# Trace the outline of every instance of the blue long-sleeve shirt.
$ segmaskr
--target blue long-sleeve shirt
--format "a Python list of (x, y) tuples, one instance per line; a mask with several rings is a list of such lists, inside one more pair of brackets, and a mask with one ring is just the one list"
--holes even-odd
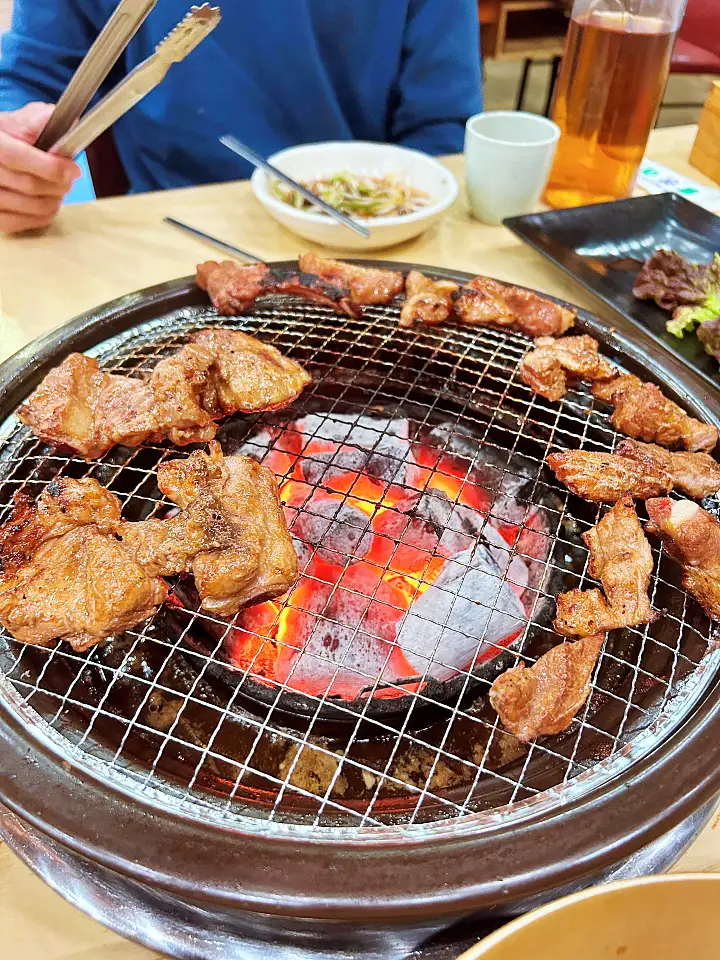
[[(437, 154), (462, 150), (464, 120), (482, 108), (477, 8), (475, 0), (222, 0), (222, 22), (185, 61), (172, 67), (164, 82), (114, 125), (115, 140), (133, 192), (249, 177), (250, 167), (217, 142), (220, 135), (231, 132), (265, 156), (288, 146), (317, 141), (358, 139), (399, 143)], [(118, 0), (15, 0), (11, 30), (0, 43), (0, 111), (16, 109), (33, 100), (55, 102)], [(160, 0), (129, 46), (101, 93), (146, 57), (189, 9), (189, 0)]]

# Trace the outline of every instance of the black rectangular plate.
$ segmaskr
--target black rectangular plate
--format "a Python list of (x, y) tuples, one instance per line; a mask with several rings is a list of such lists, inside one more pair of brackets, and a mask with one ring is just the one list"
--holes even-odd
[(695, 335), (687, 335), (681, 340), (667, 333), (664, 327), (669, 315), (650, 301), (637, 300), (632, 293), (633, 282), (642, 263), (659, 247), (668, 248), (695, 262), (708, 262), (716, 251), (720, 252), (720, 218), (676, 194), (659, 194), (625, 200), (509, 218), (503, 222), (509, 229), (559, 267), (575, 278), (628, 321), (648, 334), (717, 386), (720, 381), (718, 362), (706, 353)]

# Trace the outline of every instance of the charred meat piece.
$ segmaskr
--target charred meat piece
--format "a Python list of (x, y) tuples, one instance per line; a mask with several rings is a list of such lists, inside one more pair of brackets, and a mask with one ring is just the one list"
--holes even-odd
[(490, 689), (490, 701), (505, 728), (524, 743), (541, 736), (559, 733), (568, 728), (576, 714), (586, 701), (591, 691), (590, 679), (605, 638), (603, 633), (572, 642), (563, 642), (549, 650), (530, 669), (521, 663), (498, 676)]
[(476, 277), (463, 286), (455, 301), (455, 312), (461, 323), (469, 325), (485, 325), (492, 324), (500, 326), (512, 326), (515, 322), (515, 318), (505, 300), (505, 295), (508, 288), (499, 282), (488, 278)]
[(228, 520), (221, 505), (211, 493), (203, 492), (183, 510), (173, 516), (164, 519), (153, 518), (137, 522), (124, 522), (119, 525), (118, 531), (124, 545), (141, 566), (152, 576), (167, 576), (191, 572), (193, 561), (198, 554), (234, 546), (236, 539), (234, 529)]
[(691, 497), (701, 499), (720, 490), (720, 465), (710, 454), (681, 451), (673, 452), (654, 444), (648, 444), (630, 440), (622, 440), (616, 449), (616, 453), (621, 456), (664, 472), (671, 477), (674, 487)]
[(555, 338), (549, 337), (540, 337), (535, 340), (535, 348), (524, 357), (519, 370), (521, 379), (535, 392), (549, 400), (554, 401), (561, 399), (566, 393), (568, 376), (584, 380), (593, 381), (610, 379), (617, 375), (617, 371), (609, 361), (598, 353), (598, 342), (593, 338), (586, 335)]
[(271, 272), (269, 267), (263, 263), (240, 265), (233, 261), (206, 261), (197, 266), (196, 280), (198, 287), (207, 292), (211, 301), (221, 315), (240, 315), (251, 309), (257, 298), (263, 294), (263, 282)]
[(717, 318), (706, 320), (699, 325), (696, 332), (698, 338), (703, 345), (706, 353), (720, 361), (720, 315)]
[(459, 289), (455, 282), (447, 280), (434, 280), (417, 271), (409, 271), (405, 281), (406, 298), (401, 309), (399, 325), (403, 327), (411, 327), (417, 324), (434, 325), (441, 323), (448, 319), (453, 309), (453, 296)]
[(118, 498), (92, 479), (75, 480), (70, 478), (61, 478), (50, 482), (35, 501), (24, 495), (18, 495), (14, 498), (12, 516), (0, 529), (0, 573), (5, 574), (30, 558), (43, 543), (80, 527), (95, 524), (101, 533), (114, 532), (120, 520), (121, 505)]
[(601, 582), (605, 596), (597, 590), (581, 591), (576, 589), (557, 596), (557, 612), (554, 627), (561, 635), (582, 637), (628, 626), (634, 626), (653, 621), (656, 617), (647, 595), (653, 566), (651, 550), (638, 519), (632, 500), (628, 498), (617, 502), (600, 521), (582, 536), (590, 551), (589, 574)]
[(707, 272), (707, 265), (691, 263), (672, 250), (659, 249), (646, 261), (637, 275), (633, 289), (634, 296), (640, 299), (653, 299), (661, 309), (671, 311), (679, 306), (699, 303), (704, 299), (705, 293), (704, 279)]
[(455, 302), (455, 312), (462, 323), (473, 325), (495, 324), (501, 326), (512, 326), (530, 337), (559, 336), (574, 324), (575, 312), (531, 291), (503, 284), (489, 278), (476, 277), (463, 287)]
[(212, 400), (204, 398), (204, 404), (212, 410), (214, 416), (224, 416), (239, 411), (245, 413), (277, 409), (286, 406), (296, 398), (311, 381), (311, 377), (300, 364), (282, 354), (274, 347), (243, 333), (222, 328), (213, 328), (199, 331), (191, 335), (191, 346), (205, 350), (213, 359), (211, 374)]
[(613, 503), (627, 496), (640, 499), (659, 496), (670, 491), (673, 485), (671, 475), (652, 463), (636, 462), (621, 455), (578, 450), (568, 450), (547, 456), (547, 462), (558, 478), (571, 492), (588, 500)]
[(163, 581), (148, 574), (133, 558), (114, 534), (120, 515), (120, 501), (93, 480), (74, 481), (68, 479), (51, 482), (34, 504), (24, 497), (16, 499), (12, 515), (0, 530), (0, 622), (20, 641), (44, 646), (56, 639), (66, 639), (79, 652), (117, 632), (128, 629), (151, 616), (165, 599), (167, 588)]
[(505, 295), (505, 300), (514, 316), (516, 327), (527, 336), (535, 338), (547, 336), (560, 336), (574, 325), (576, 312), (569, 308), (560, 306), (554, 302), (531, 291), (513, 286), (509, 286)]
[(99, 456), (117, 443), (133, 446), (146, 441), (157, 427), (152, 392), (144, 381), (133, 378), (111, 375), (103, 371), (95, 359), (74, 352), (49, 373), (17, 412), (19, 419), (30, 427), (35, 435), (48, 442), (71, 449), (87, 459)]
[(678, 562), (682, 569), (682, 585), (700, 604), (711, 619), (720, 620), (720, 523), (698, 505), (688, 500), (674, 501), (668, 498), (650, 499), (646, 505), (650, 520), (645, 528), (661, 538), (670, 556)]
[(303, 367), (274, 348), (238, 331), (216, 328), (192, 333), (189, 343), (174, 354), (160, 361), (146, 380), (108, 374), (100, 368), (96, 360), (81, 354), (72, 354), (51, 371), (16, 414), (40, 439), (72, 450), (87, 459), (100, 457), (116, 444), (135, 446), (149, 440), (160, 441), (167, 438), (178, 444), (211, 440), (218, 429), (213, 421), (237, 411), (254, 412), (282, 407), (294, 400), (311, 380)]
[(592, 392), (595, 397), (614, 406), (610, 421), (614, 428), (632, 438), (670, 448), (680, 447), (690, 451), (710, 451), (715, 447), (718, 437), (717, 428), (690, 417), (675, 403), (665, 396), (656, 385), (642, 382), (639, 378), (631, 374), (621, 374), (615, 379), (594, 384)]
[(280, 502), (277, 484), (271, 471), (247, 457), (224, 457), (218, 443), (212, 443), (210, 454), (198, 450), (188, 458), (164, 463), (158, 468), (158, 485), (163, 492), (185, 511), (205, 493), (213, 498), (222, 514), (222, 522), (232, 530), (232, 542), (229, 546), (198, 553), (192, 560), (191, 567), (203, 607), (222, 616), (230, 616), (244, 606), (282, 595), (290, 588), (297, 575), (297, 561)]
[(402, 292), (404, 285), (403, 273), (386, 269), (365, 267), (327, 258), (320, 258), (316, 253), (307, 253), (298, 258), (302, 277), (309, 275), (319, 277), (350, 293), (351, 302), (357, 306), (389, 303), (395, 296)]
[(356, 306), (351, 302), (348, 289), (335, 285), (317, 274), (294, 271), (275, 271), (263, 264), (240, 265), (231, 261), (207, 261), (198, 265), (196, 278), (198, 286), (207, 293), (218, 312), (223, 315), (241, 315), (249, 311), (259, 297), (280, 294), (297, 296), (354, 316), (358, 313)]

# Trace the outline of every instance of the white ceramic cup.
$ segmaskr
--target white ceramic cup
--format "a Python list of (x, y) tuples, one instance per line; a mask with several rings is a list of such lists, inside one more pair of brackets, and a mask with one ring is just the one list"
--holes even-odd
[(475, 216), (489, 224), (500, 224), (504, 218), (532, 212), (539, 200), (548, 178), (560, 133), (559, 127), (549, 119), (531, 113), (512, 111), (492, 111), (475, 115), (467, 121), (465, 137), (465, 173), (470, 205)]

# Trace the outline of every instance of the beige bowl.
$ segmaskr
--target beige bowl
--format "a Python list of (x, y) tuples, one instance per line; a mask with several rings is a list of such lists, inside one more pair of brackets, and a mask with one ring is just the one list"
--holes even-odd
[(720, 956), (720, 875), (678, 874), (627, 881), (597, 887), (566, 897), (536, 910), (508, 924), (462, 955), (458, 960), (618, 960), (718, 960)]

